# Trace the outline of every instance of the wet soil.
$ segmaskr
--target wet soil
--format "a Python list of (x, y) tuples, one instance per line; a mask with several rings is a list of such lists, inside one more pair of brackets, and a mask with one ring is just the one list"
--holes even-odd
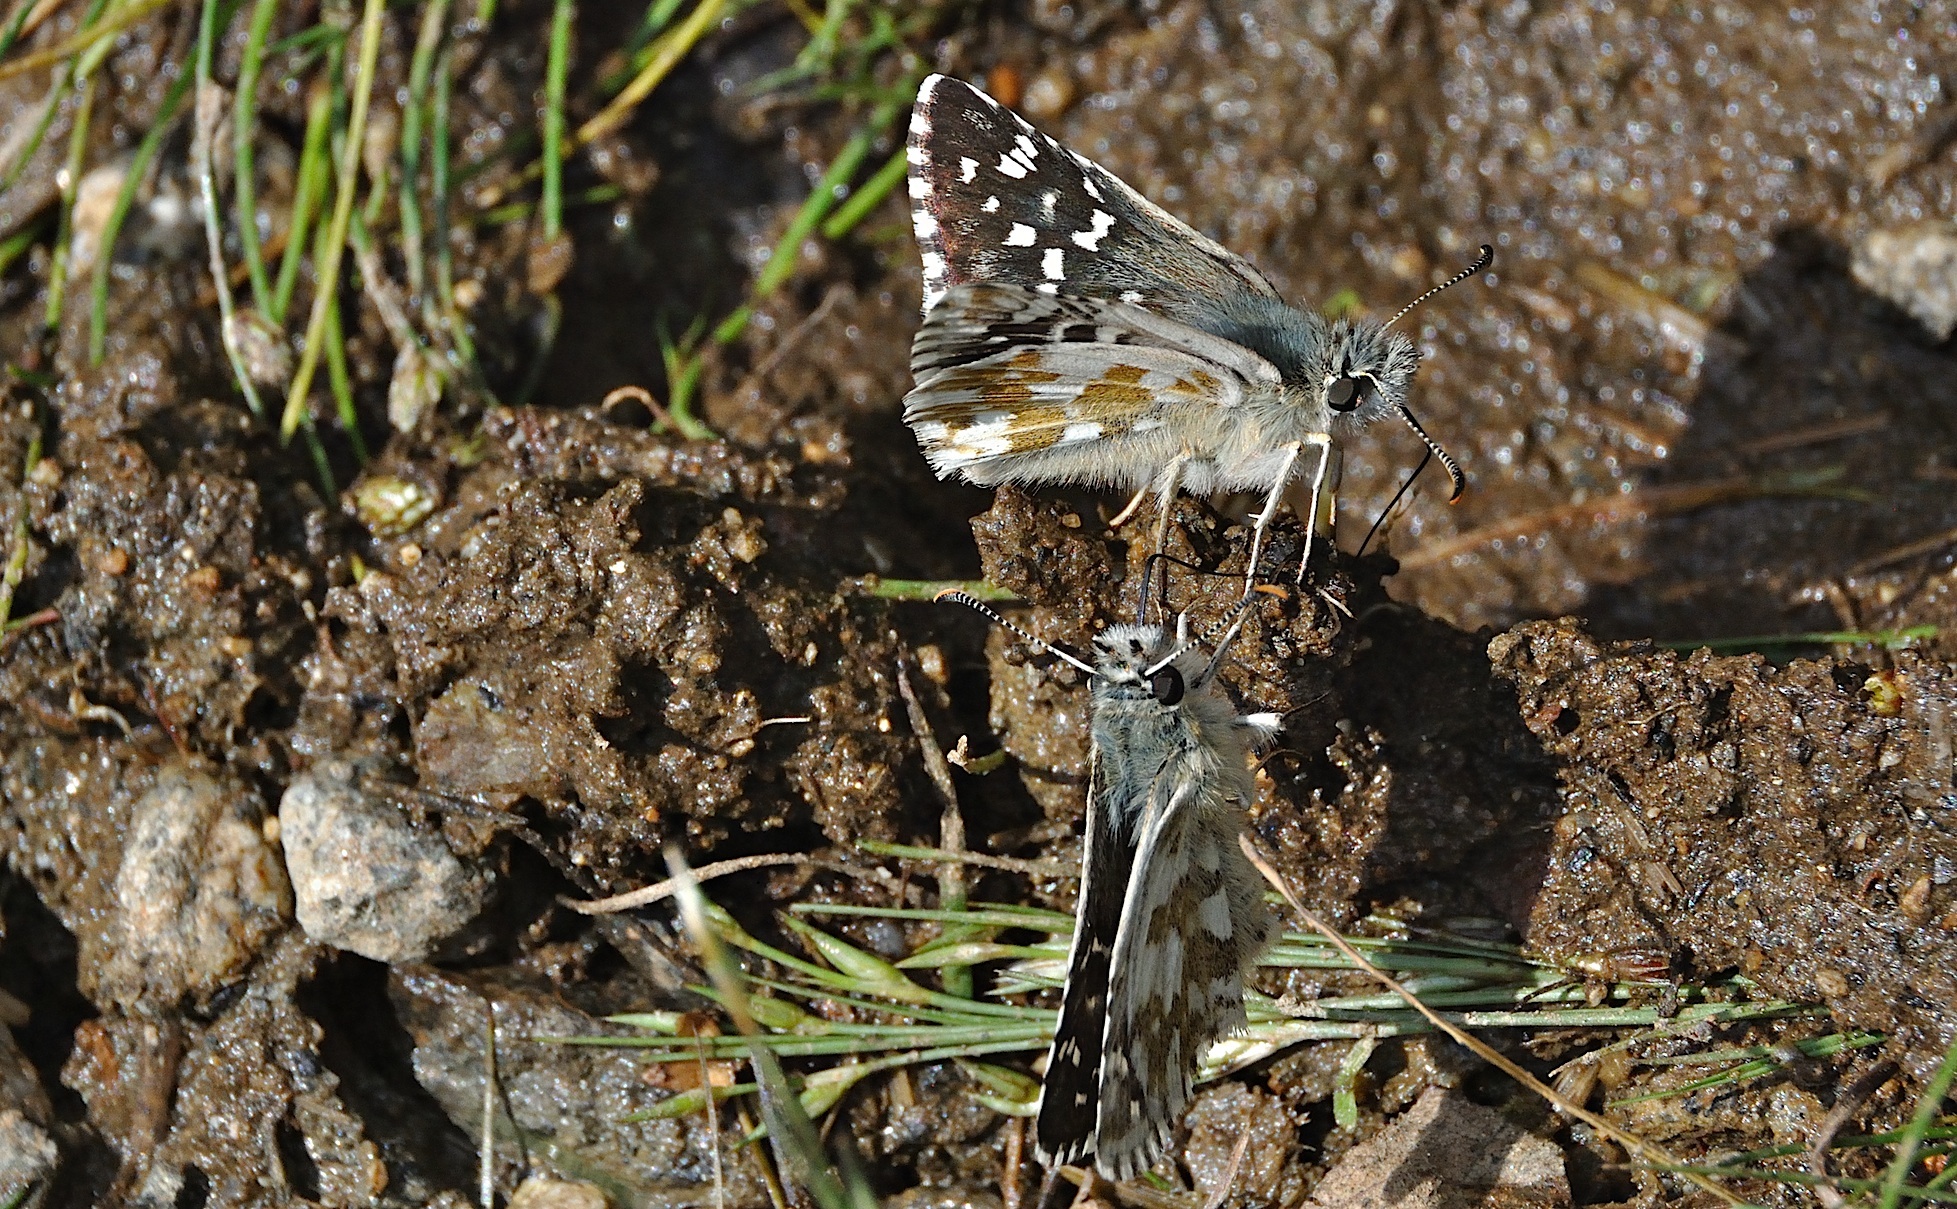
[[(1073, 674), (965, 611), (876, 597), (865, 579), (985, 579), (1022, 596), (1021, 625), (1071, 643), (1136, 614), (1142, 550), (1104, 524), (1121, 500), (937, 484), (898, 418), (920, 286), (901, 196), (840, 244), (814, 240), (740, 341), (707, 357), (699, 413), (720, 439), (686, 441), (605, 392), (631, 382), (667, 397), (656, 329), (726, 312), (858, 115), (827, 105), (761, 103), (741, 89), (789, 63), (806, 35), (786, 13), (757, 8), (710, 36), (633, 123), (571, 170), (622, 195), (573, 215), (568, 266), (521, 222), (455, 231), (486, 381), (384, 443), (392, 341), (375, 308), (346, 293), (350, 368), (373, 461), (321, 424), (338, 491), (239, 402), (221, 351), (200, 236), (168, 221), (187, 178), (182, 138), (143, 192), (145, 225), (115, 248), (106, 360), (89, 364), (85, 304), (44, 333), (45, 241), (0, 283), (0, 520), (28, 533), (0, 667), (0, 1139), (24, 1139), (0, 1178), (44, 1182), (46, 1204), (455, 1204), (474, 1201), (486, 1030), (500, 1038), (499, 1188), (533, 1169), (595, 1184), (616, 1205), (712, 1204), (715, 1140), (703, 1120), (619, 1124), (678, 1085), (624, 1057), (532, 1043), (634, 1007), (698, 1008), (692, 954), (665, 912), (591, 921), (559, 904), (657, 881), (669, 841), (700, 861), (759, 853), (806, 853), (795, 870), (721, 883), (752, 928), (793, 900), (931, 905), (932, 869), (865, 856), (860, 840), (939, 843), (941, 809), (896, 679), (905, 667), (938, 736), (1007, 763), (955, 783), (972, 848), (1074, 867), (1084, 797), (1086, 692)], [(1339, 922), (1477, 920), (1579, 970), (1613, 963), (1694, 981), (1732, 974), (1829, 1016), (1665, 1037), (1651, 1047), (1775, 1045), (1836, 1029), (1881, 1032), (1899, 1072), (1864, 1101), (1859, 1130), (1893, 1127), (1957, 1031), (1957, 672), (1957, 361), (1884, 248), (1957, 212), (1947, 81), (1957, 23), (1947, 5), (1619, 7), (1310, 6), (1271, 4), (1011, 5), (935, 16), (926, 59), (1009, 92), (1031, 119), (1258, 264), (1289, 298), (1389, 312), (1493, 243), (1496, 269), (1406, 319), (1426, 355), (1412, 402), (1472, 481), (1458, 506), (1424, 478), (1374, 554), (1326, 556), (1309, 590), (1259, 602), (1226, 679), (1240, 702), (1287, 717), (1252, 823), (1307, 902)], [(1556, 1140), (1579, 1204), (1678, 1196), (1599, 1139), (1559, 1127), (1447, 1046), (1382, 1044), (1345, 1125), (1329, 1106), (1346, 1046), (1310, 1046), (1204, 1090), (1177, 1140), (1180, 1169), (1204, 1196), (1248, 1135), (1234, 1203), (1291, 1204), (1432, 1088), (1451, 1088)], [(947, 1065), (862, 1084), (836, 1119), (883, 1191), (913, 1204), (1001, 1202), (1010, 1127)], [(542, 82), (546, 4), (512, 4), (487, 33), (456, 30), (454, 141), (483, 166), (463, 188), (471, 211), (511, 186)], [(1639, 1130), (1690, 1157), (1809, 1139), (1868, 1060), (1840, 1056), (1630, 1114)], [(113, 163), (149, 125), (193, 22), (171, 10), (136, 26), (110, 57), (90, 162)], [(1213, 618), (1232, 600), (1246, 543), (1229, 503), (1182, 502), (1170, 549), (1208, 572), (1170, 576), (1171, 605)], [(1384, 424), (1346, 449), (1340, 543), (1352, 551), (1416, 461), (1414, 436)], [(1933, 626), (1915, 650), (1782, 643), (1757, 654), (1674, 653), (1653, 641)], [(266, 85), (266, 211), (288, 210), (304, 95)], [(71, 107), (0, 202), (0, 239), (48, 214)], [(985, 872), (974, 895), (1070, 907), (1074, 878)], [(30, 121), (49, 85), (46, 71), (0, 80), (0, 123)], [(390, 10), (381, 95), (404, 83), (416, 22)], [(1681, 1067), (1610, 1066), (1613, 1098), (1674, 1085)], [(1505, 1042), (1543, 1070), (1608, 1035)], [(751, 1166), (724, 1171), (728, 1203), (767, 1203)], [(583, 14), (580, 46), (615, 43), (615, 15)], [(1263, 988), (1309, 996), (1325, 984), (1298, 971)], [(1303, 531), (1284, 520), (1272, 558), (1295, 560)], [(73, 34), (64, 10), (29, 45)], [(217, 76), (237, 77), (235, 28)], [(290, 5), (277, 37), (314, 20)]]

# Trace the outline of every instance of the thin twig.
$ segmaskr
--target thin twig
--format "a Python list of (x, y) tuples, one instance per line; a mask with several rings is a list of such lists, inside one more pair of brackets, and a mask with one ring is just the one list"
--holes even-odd
[(1819, 1180), (1813, 1187), (1816, 1198), (1828, 1209), (1835, 1209), (1845, 1203), (1828, 1170), (1828, 1152), (1840, 1130), (1851, 1120), (1871, 1094), (1896, 1073), (1896, 1063), (1885, 1059), (1872, 1066), (1837, 1095), (1836, 1103), (1809, 1144), (1807, 1152), (1808, 1168)]
[[(678, 893), (681, 883), (678, 878), (671, 877), (630, 892), (592, 901), (561, 900), (572, 909), (586, 915), (606, 914), (648, 905), (661, 901)], [(692, 876), (696, 881), (708, 881), (728, 874), (766, 867), (801, 863), (809, 859), (806, 854), (781, 854), (777, 853), (735, 858), (707, 865), (693, 871)]]
[(1736, 1209), (1745, 1209), (1745, 1202), (1724, 1187), (1701, 1174), (1684, 1169), (1684, 1164), (1658, 1145), (1638, 1137), (1564, 1097), (1504, 1055), (1434, 1011), (1393, 978), (1378, 968), (1337, 932), (1302, 904), (1290, 887), (1247, 834), (1239, 834), (1240, 845), (1250, 861), (1296, 913), (1337, 948), (1351, 962), (1393, 992), (1436, 1028), (1570, 1117), (1580, 1120), (1653, 1167), (1677, 1170), (1685, 1179)]
[(201, 16), (195, 69), (196, 75), (192, 158), (201, 197), (210, 268), (220, 314), (219, 337), (239, 389), (254, 417), (263, 415), (263, 406), (237, 341), (238, 328), (229, 276), (224, 261), (213, 153), (217, 125), (221, 117), (222, 91), (212, 80), (217, 0), (205, 0)]
[(1845, 439), (1887, 429), (1892, 419), (1887, 412), (1877, 412), (1774, 434), (1738, 444), (1735, 451), (1745, 455), (1756, 455), (1777, 452)]
[(1935, 553), (1957, 543), (1957, 528), (1952, 528), (1894, 547), (1855, 564), (1846, 573), (1851, 577), (1863, 575), (1927, 554)]
[(1024, 1119), (1016, 1116), (1008, 1120), (1006, 1127), (1001, 1185), (1001, 1197), (1003, 1209), (1020, 1209), (1021, 1201), (1020, 1182), (1024, 1159)]
[[(913, 732), (918, 740), (925, 768), (941, 799), (940, 847), (948, 853), (961, 854), (965, 851), (965, 830), (950, 767), (930, 725), (928, 718), (910, 682), (904, 657), (897, 661), (897, 682)], [(962, 864), (954, 859), (941, 863), (938, 877), (941, 908), (948, 910), (962, 910), (967, 903), (968, 889)], [(946, 992), (969, 997), (973, 989), (971, 970), (966, 966), (945, 966), (939, 973)]]
[(1736, 501), (1769, 493), (1754, 477), (1738, 476), (1725, 479), (1663, 487), (1652, 487), (1554, 506), (1505, 519), (1428, 543), (1399, 558), (1402, 572), (1435, 565), (1474, 551), (1496, 540), (1520, 538), (1557, 525), (1578, 522), (1610, 524), (1634, 521), (1648, 516), (1687, 512), (1716, 504)]
[(856, 845), (859, 849), (872, 855), (967, 864), (1034, 876), (1052, 876), (1065, 874), (1068, 870), (1060, 862), (1044, 860), (1005, 857), (970, 851), (955, 852), (940, 848), (862, 840)]
[(1206, 1200), (1202, 1209), (1222, 1209), (1235, 1183), (1241, 1164), (1254, 1132), (1246, 1128), (1240, 1135), (1234, 1147), (1222, 1181)]
[(485, 995), (484, 1000), (486, 1016), (484, 1040), (484, 1077), (482, 1099), (482, 1121), (480, 1141), (479, 1200), (481, 1209), (494, 1209), (494, 1159), (495, 1151), (494, 1118), (496, 1103), (496, 1053), (494, 1005)]
[(711, 1068), (702, 1038), (696, 1029), (694, 1036), (700, 1083), (703, 1090), (711, 1153), (715, 1209), (725, 1209), (725, 1181), (721, 1151), (717, 1099), (714, 1093)]

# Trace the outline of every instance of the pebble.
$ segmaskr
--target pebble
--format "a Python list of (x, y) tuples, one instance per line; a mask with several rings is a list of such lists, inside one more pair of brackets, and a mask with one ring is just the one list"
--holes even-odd
[(100, 998), (119, 1003), (172, 1001), (187, 993), (201, 997), (238, 978), (268, 939), (286, 927), (291, 914), (291, 888), (275, 852), (264, 838), (259, 799), (251, 789), (188, 764), (167, 768), (134, 805), (112, 893), (119, 917), (105, 935), (107, 953), (99, 972)]
[(46, 1127), (52, 1118), (52, 1108), (35, 1070), (17, 1047), (8, 1028), (0, 1024), (0, 1204), (11, 1205), (21, 1202), (30, 1188), (52, 1177), (58, 1156), (57, 1147)]
[(1957, 224), (1933, 221), (1873, 231), (1861, 239), (1854, 250), (1851, 269), (1855, 282), (1908, 313), (1941, 342), (1957, 330)]
[(487, 900), (492, 885), (489, 875), (464, 867), (434, 829), (416, 827), (395, 803), (363, 793), (355, 765), (338, 760), (322, 762), (291, 782), (280, 805), (280, 828), (301, 927), (313, 941), (387, 963), (421, 960), (475, 917)]

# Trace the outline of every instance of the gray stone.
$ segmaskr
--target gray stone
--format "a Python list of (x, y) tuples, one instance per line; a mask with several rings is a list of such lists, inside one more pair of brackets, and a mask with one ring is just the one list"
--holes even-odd
[(120, 1003), (172, 1001), (187, 992), (202, 997), (240, 976), (267, 939), (288, 925), (292, 894), (283, 868), (265, 835), (259, 798), (251, 789), (193, 766), (177, 765), (166, 769), (134, 806), (113, 889), (116, 917), (105, 933), (98, 985), (101, 998)]
[(1567, 1209), (1572, 1200), (1559, 1147), (1524, 1130), (1495, 1110), (1475, 1104), (1459, 1092), (1434, 1086), (1381, 1133), (1347, 1152), (1316, 1187), (1307, 1203), (1315, 1209), (1476, 1209), (1497, 1205), (1505, 1209)]
[(1940, 341), (1948, 338), (1957, 327), (1957, 223), (1927, 221), (1902, 227), (1872, 231), (1861, 239), (1854, 250), (1851, 273), (1859, 285), (1906, 311)]
[(427, 957), (439, 942), (460, 930), (480, 911), (493, 884), (488, 870), (472, 870), (456, 858), (435, 829), (416, 827), (395, 803), (363, 793), (355, 767), (343, 761), (324, 761), (291, 782), (280, 805), (281, 830), (300, 923), (308, 938), (390, 964)]
[(10, 1204), (30, 1187), (51, 1178), (59, 1155), (47, 1128), (52, 1118), (51, 1106), (36, 1072), (14, 1043), (10, 1030), (0, 1023), (0, 1204)]

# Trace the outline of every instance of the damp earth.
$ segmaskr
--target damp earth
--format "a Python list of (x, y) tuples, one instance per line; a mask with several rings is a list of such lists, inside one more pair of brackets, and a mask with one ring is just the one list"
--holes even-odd
[[(313, 445), (277, 428), (317, 280), (305, 258), (279, 325), (245, 306), (224, 323), (202, 211), (198, 122), (217, 148), (228, 296), (254, 297), (235, 215), (235, 92), (259, 18), (254, 229), (277, 294), (283, 245), (323, 238), (334, 182), (307, 175), (308, 130), (339, 129), (364, 27), (345, 6), (242, 5), (192, 91), (199, 5), (110, 5), (121, 27), (91, 42), (84, 5), (41, 5), (1, 62), (0, 526), (7, 622), (0, 653), (0, 1205), (475, 1204), (488, 1111), (495, 1194), (518, 1204), (767, 1205), (773, 1195), (736, 1111), (632, 1120), (711, 1073), (545, 1039), (632, 1032), (605, 1017), (660, 1008), (714, 1021), (697, 949), (669, 903), (593, 917), (570, 905), (659, 882), (675, 845), (695, 864), (781, 855), (707, 887), (750, 931), (785, 945), (789, 905), (938, 906), (943, 866), (866, 847), (969, 848), (969, 900), (1071, 909), (1085, 791), (1086, 693), (1077, 676), (971, 612), (930, 602), (928, 584), (986, 582), (1021, 627), (1073, 645), (1137, 612), (1151, 517), (1111, 532), (1120, 498), (937, 483), (900, 418), (921, 282), (901, 185), (834, 234), (796, 218), (828, 166), (855, 155), (859, 190), (902, 148), (900, 90), (931, 69), (970, 78), (1259, 267), (1299, 304), (1384, 316), (1494, 245), (1495, 267), (1401, 321), (1425, 355), (1411, 403), (1470, 480), (1453, 506), (1434, 467), (1389, 511), (1422, 446), (1387, 422), (1344, 449), (1335, 552), (1320, 544), (1304, 588), (1260, 595), (1225, 678), (1240, 703), (1285, 715), (1250, 823), (1300, 897), (1349, 932), (1516, 944), (1607, 1000), (1626, 982), (1657, 1025), (1488, 1031), (1504, 1051), (1688, 1162), (1902, 1126), (1957, 1035), (1957, 149), (1957, 11), (1945, 4), (1375, 5), (1034, 1), (974, 8), (715, 4), (651, 97), (566, 159), (562, 230), (543, 224), (535, 173), (554, 14), (571, 13), (567, 120), (575, 130), (645, 61), (636, 10), (527, 2), (467, 11), (377, 5), (372, 105), (333, 331), (311, 398)], [(1146, 1204), (1409, 1204), (1423, 1179), (1449, 1204), (1708, 1201), (1430, 1035), (1293, 1046), (1201, 1089)], [(892, 1205), (1028, 1205), (1038, 1172), (968, 1066), (947, 1060), (857, 1082), (826, 1126)], [(1243, 574), (1245, 501), (1183, 499), (1170, 519), (1166, 602), (1205, 623), (1227, 610)], [(456, 179), (388, 194), (434, 64)], [(1258, 988), (1288, 1004), (1370, 988), (1349, 972), (1266, 969)], [(856, 921), (835, 934), (893, 960), (931, 937), (932, 925)], [(1678, 1006), (1708, 986), (1786, 1010), (1693, 1025)], [(1699, 1088), (1705, 1051), (1765, 1056), (1747, 1077)], [(1304, 532), (1288, 515), (1273, 528), (1274, 583), (1288, 588)], [(1832, 1176), (1879, 1179), (1889, 1151), (1842, 1150)], [(1807, 1203), (1798, 1185), (1741, 1183), (1756, 1204)], [(63, 75), (84, 43), (99, 70), (85, 90)]]

